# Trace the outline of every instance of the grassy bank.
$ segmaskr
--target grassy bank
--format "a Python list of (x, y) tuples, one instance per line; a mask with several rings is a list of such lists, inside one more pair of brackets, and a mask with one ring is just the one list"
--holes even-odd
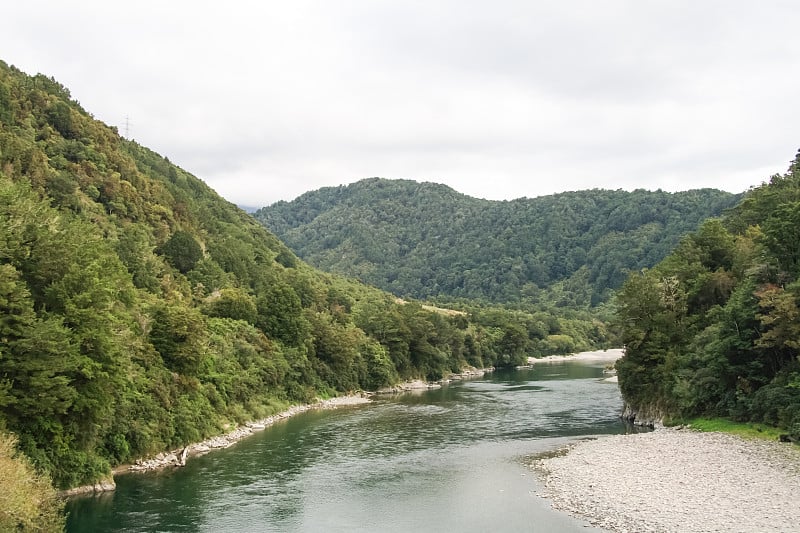
[(706, 432), (721, 432), (735, 435), (747, 438), (755, 438), (769, 440), (778, 440), (780, 435), (787, 431), (767, 425), (756, 423), (737, 422), (722, 418), (703, 418), (699, 417), (690, 419), (674, 420), (669, 425), (678, 425), (682, 424), (688, 426), (696, 430)]

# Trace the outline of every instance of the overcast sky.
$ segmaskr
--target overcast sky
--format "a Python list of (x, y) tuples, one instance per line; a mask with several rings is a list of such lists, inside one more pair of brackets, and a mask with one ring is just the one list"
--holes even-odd
[(739, 193), (786, 169), (800, 145), (800, 6), (794, 1), (505, 0), (385, 1), (373, 0), (207, 1), (27, 1), (6, 2), (0, 34), (0, 58), (30, 74), (54, 76), (93, 116), (115, 127), (132, 138), (202, 179), (227, 199), (240, 205), (261, 206), (311, 190), (377, 176), (443, 183), (472, 196), (500, 200), (591, 188), (684, 190), (708, 186)]

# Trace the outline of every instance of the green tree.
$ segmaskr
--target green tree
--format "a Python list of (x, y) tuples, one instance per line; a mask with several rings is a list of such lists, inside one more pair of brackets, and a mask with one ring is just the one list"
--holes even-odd
[(504, 327), (503, 335), (498, 344), (498, 348), (501, 357), (499, 363), (503, 366), (517, 366), (525, 363), (528, 346), (528, 335), (526, 329), (519, 324), (513, 323), (509, 323)]
[(160, 251), (171, 265), (184, 274), (192, 270), (195, 266), (203, 257), (203, 252), (201, 246), (191, 234), (185, 231), (177, 231), (161, 246)]
[(800, 201), (796, 201), (779, 205), (762, 224), (765, 244), (777, 260), (782, 268), (796, 277), (800, 274)]
[(182, 306), (170, 305), (158, 305), (151, 314), (153, 319), (149, 336), (150, 341), (161, 356), (167, 368), (186, 375), (193, 376), (197, 375), (201, 363), (207, 354), (208, 346), (206, 320), (199, 310)]
[(258, 320), (258, 311), (254, 299), (243, 290), (234, 288), (222, 289), (222, 290), (208, 298), (203, 310), (207, 315), (212, 317), (229, 318), (236, 320), (242, 320), (254, 325)]
[(47, 117), (54, 128), (57, 131), (66, 139), (75, 139), (79, 134), (78, 126), (72, 115), (72, 111), (69, 105), (62, 101), (55, 101), (47, 110)]
[(625, 356), (616, 362), (620, 383), (620, 388), (627, 403), (637, 408), (665, 409), (669, 399), (665, 390), (669, 387), (668, 378), (663, 374), (674, 347), (680, 345), (684, 334), (685, 294), (678, 279), (674, 277), (664, 277), (656, 271), (644, 271), (633, 275), (627, 280), (617, 295), (616, 302), (625, 351)]
[(299, 298), (291, 286), (276, 283), (261, 286), (256, 301), (258, 316), (256, 324), (269, 337), (279, 340), (288, 346), (300, 346), (308, 336), (310, 329), (308, 322), (303, 314), (303, 309)]
[(12, 109), (12, 102), (10, 90), (4, 83), (0, 83), (0, 121), (10, 125), (13, 118)]
[(119, 233), (116, 249), (118, 255), (132, 277), (134, 285), (138, 288), (144, 289), (157, 294), (160, 289), (159, 279), (163, 265), (154, 255), (154, 247), (151, 243), (151, 237), (144, 226), (131, 224), (123, 227)]
[(759, 311), (755, 316), (760, 321), (762, 334), (756, 341), (755, 346), (763, 350), (766, 365), (765, 372), (769, 377), (773, 377), (784, 367), (800, 354), (800, 309), (797, 304), (800, 299), (800, 281), (795, 281), (784, 288), (772, 285), (767, 285), (755, 294), (758, 300)]

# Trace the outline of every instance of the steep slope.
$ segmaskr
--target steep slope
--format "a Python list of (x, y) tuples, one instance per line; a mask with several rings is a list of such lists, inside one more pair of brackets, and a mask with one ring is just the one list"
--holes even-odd
[(721, 220), (708, 221), (681, 242), (671, 254), (652, 269), (631, 275), (618, 294), (619, 321), (627, 349), (625, 357), (617, 363), (621, 390), (628, 406), (628, 416), (645, 421), (667, 417), (720, 416), (778, 426), (800, 442), (800, 216), (800, 153), (785, 174), (773, 176), (769, 182), (748, 192), (740, 204)]
[(292, 202), (280, 202), (257, 211), (255, 216), (306, 261), (322, 269), (355, 277), (399, 295), (420, 298), (467, 298), (495, 302), (519, 302), (542, 306), (551, 303), (568, 307), (583, 307), (605, 301), (630, 272), (655, 264), (676, 245), (682, 235), (695, 229), (701, 221), (735, 204), (739, 196), (715, 190), (698, 190), (679, 193), (595, 190), (566, 193), (537, 198), (498, 202), (471, 198), (440, 184), (372, 178), (344, 187), (322, 189), (304, 194)]
[(93, 118), (73, 100), (65, 87), (42, 75), (30, 76), (0, 61), (0, 431), (17, 434), (21, 451), (62, 488), (92, 482), (109, 474), (111, 466), (218, 434), (231, 424), (268, 415), (293, 403), (312, 401), (315, 397), (378, 387), (414, 377), (434, 379), (468, 365), (518, 364), (531, 350), (544, 349), (557, 341), (563, 350), (606, 342), (604, 329), (593, 324), (499, 311), (477, 316), (443, 315), (414, 303), (400, 304), (390, 295), (356, 282), (312, 270), (253, 218), (221, 198), (194, 176)]

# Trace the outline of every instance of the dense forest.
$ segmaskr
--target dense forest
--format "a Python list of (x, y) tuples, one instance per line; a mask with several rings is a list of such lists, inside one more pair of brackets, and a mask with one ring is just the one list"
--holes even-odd
[(500, 202), (471, 198), (440, 184), (372, 178), (346, 186), (325, 188), (307, 193), (290, 202), (279, 202), (258, 211), (254, 215), (304, 260), (323, 270), (352, 276), (402, 297), (445, 300), (468, 299), (540, 309), (551, 307), (585, 309), (607, 301), (629, 272), (652, 266), (665, 257), (686, 233), (695, 230), (704, 219), (718, 215), (735, 204), (739, 196), (711, 189), (674, 193), (655, 191), (590, 190)]
[(446, 313), (413, 301), (407, 302), (356, 281), (313, 270), (253, 218), (218, 196), (199, 179), (90, 116), (57, 81), (42, 75), (30, 76), (0, 61), (0, 435), (23, 454), (14, 472), (27, 472), (29, 463), (63, 489), (106, 477), (113, 466), (202, 439), (243, 421), (262, 417), (291, 405), (351, 391), (370, 390), (411, 378), (435, 380), (464, 368), (519, 364), (532, 354), (576, 351), (614, 343), (604, 324), (587, 315), (513, 311), (487, 306)]
[(651, 421), (663, 418), (678, 420), (693, 416), (716, 416), (767, 424), (785, 429), (792, 439), (800, 440), (800, 241), (800, 153), (784, 175), (774, 175), (769, 182), (750, 190), (739, 204), (724, 217), (707, 221), (695, 232), (683, 239), (674, 251), (654, 268), (636, 273), (627, 280), (617, 296), (618, 316), (627, 354), (617, 364), (621, 390), (628, 406), (628, 415)]

